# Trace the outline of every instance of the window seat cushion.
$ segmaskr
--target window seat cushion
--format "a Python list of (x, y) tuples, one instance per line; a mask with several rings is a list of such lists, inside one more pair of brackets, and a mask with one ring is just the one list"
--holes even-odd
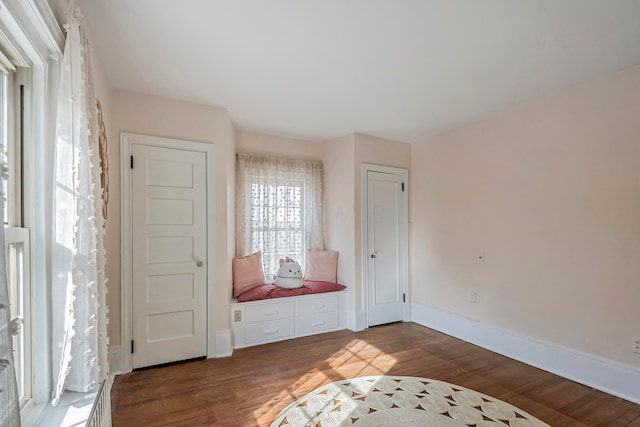
[(294, 296), (298, 296), (304, 294), (312, 294), (344, 290), (346, 286), (336, 283), (331, 282), (309, 281), (303, 281), (303, 287), (292, 289), (284, 289), (272, 284), (267, 284), (256, 287), (238, 296), (238, 302), (243, 302), (268, 299), (273, 298), (278, 298)]
[(304, 280), (303, 285), (304, 294), (311, 294), (322, 293), (327, 292), (340, 291), (347, 287), (343, 285), (338, 283), (332, 282), (320, 281), (316, 281)]

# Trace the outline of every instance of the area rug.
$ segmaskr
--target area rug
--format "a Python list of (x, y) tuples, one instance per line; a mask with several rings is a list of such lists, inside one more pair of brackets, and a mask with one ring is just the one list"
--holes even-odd
[(548, 425), (512, 405), (475, 391), (441, 381), (423, 378), (396, 376), (371, 376), (339, 381), (325, 385), (309, 393), (296, 401), (279, 414), (270, 427), (288, 426), (339, 427), (352, 425), (360, 427), (384, 426), (399, 427), (462, 427), (466, 426), (485, 427), (549, 427)]

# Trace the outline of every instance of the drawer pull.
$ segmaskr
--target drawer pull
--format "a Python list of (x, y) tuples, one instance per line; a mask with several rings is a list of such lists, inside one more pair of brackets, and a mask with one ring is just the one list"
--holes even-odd
[(267, 330), (263, 333), (266, 335), (270, 335), (279, 333), (278, 332), (278, 328), (274, 328), (274, 329)]
[(312, 323), (313, 328), (314, 327), (318, 326), (322, 326), (325, 325), (325, 321), (318, 321), (320, 322), (316, 322)]
[(312, 309), (318, 309), (325, 308), (325, 304), (321, 304), (317, 305), (312, 305)]
[(274, 311), (267, 312), (263, 313), (267, 316), (271, 316), (276, 315), (279, 313), (279, 310), (276, 310)]

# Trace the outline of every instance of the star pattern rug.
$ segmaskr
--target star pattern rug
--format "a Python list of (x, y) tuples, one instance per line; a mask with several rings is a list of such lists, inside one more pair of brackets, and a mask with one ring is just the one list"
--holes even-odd
[(463, 387), (432, 379), (401, 376), (370, 376), (338, 381), (318, 388), (299, 399), (283, 410), (270, 427), (294, 427), (298, 426), (325, 427), (351, 426), (366, 427), (380, 426), (407, 427), (417, 426), (426, 427), (462, 427), (466, 426), (479, 427), (549, 427), (548, 425), (514, 406), (489, 396)]

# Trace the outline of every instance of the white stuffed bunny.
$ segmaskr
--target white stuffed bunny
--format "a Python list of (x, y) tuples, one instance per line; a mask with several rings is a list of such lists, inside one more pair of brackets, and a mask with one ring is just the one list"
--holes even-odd
[(294, 260), (287, 256), (286, 259), (280, 259), (279, 262), (280, 266), (277, 275), (275, 284), (280, 287), (288, 289), (299, 288), (303, 286), (302, 272), (299, 264)]

